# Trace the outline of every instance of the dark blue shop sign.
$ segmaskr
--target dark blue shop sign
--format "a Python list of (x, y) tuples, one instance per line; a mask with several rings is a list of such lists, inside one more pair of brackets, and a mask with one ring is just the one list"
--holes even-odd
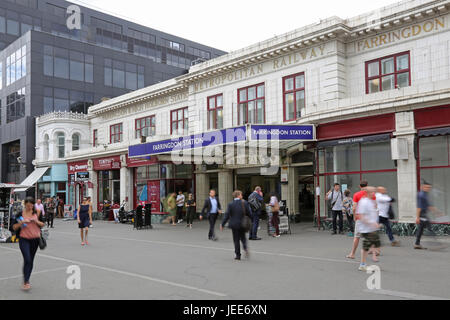
[(244, 126), (239, 127), (210, 132), (184, 137), (138, 145), (132, 146), (129, 147), (129, 157), (131, 158), (176, 152), (184, 150), (190, 150), (229, 144), (247, 141), (247, 127)]
[(315, 141), (315, 125), (251, 125), (250, 134), (251, 132), (251, 140), (256, 141), (270, 140), (285, 141)]
[(224, 145), (252, 141), (268, 141), (272, 140), (279, 141), (297, 141), (302, 142), (315, 140), (315, 125), (248, 125), (238, 127), (208, 132), (200, 134), (160, 141), (137, 145), (129, 147), (129, 158), (135, 158), (147, 156), (151, 156), (170, 153)]

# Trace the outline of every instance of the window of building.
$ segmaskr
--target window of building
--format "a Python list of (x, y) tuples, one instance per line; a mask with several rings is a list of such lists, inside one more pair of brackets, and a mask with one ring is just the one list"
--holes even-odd
[(254, 124), (261, 124), (265, 123), (265, 85), (263, 84), (256, 85), (238, 90), (238, 124), (241, 125), (249, 123)]
[(74, 134), (72, 137), (72, 151), (76, 151), (80, 150), (80, 135), (78, 134)]
[(431, 193), (431, 201), (436, 208), (443, 212), (450, 212), (450, 199), (445, 191), (450, 190), (450, 135), (443, 135), (445, 136), (423, 137), (419, 138), (420, 174), (419, 181), (425, 181), (432, 184), (433, 189), (438, 191)]
[(44, 75), (59, 78), (85, 82), (89, 83), (93, 83), (93, 56), (91, 55), (72, 50), (70, 52), (65, 49), (44, 45)]
[(49, 136), (46, 134), (44, 138), (44, 161), (50, 160), (49, 159)]
[(6, 58), (6, 85), (8, 86), (14, 83), (22, 78), (26, 76), (26, 46), (25, 45)]
[(55, 112), (67, 112), (80, 113), (87, 114), (89, 107), (94, 104), (94, 94), (89, 92), (85, 92), (73, 90), (63, 89), (58, 88), (44, 87), (44, 114)]
[(110, 128), (110, 143), (119, 143), (123, 141), (123, 125), (122, 123), (120, 124), (112, 125)]
[(209, 52), (195, 48), (191, 47), (188, 47), (187, 49), (187, 53), (193, 56), (209, 60), (211, 57), (211, 56), (210, 52)]
[(367, 94), (399, 88), (407, 87), (411, 85), (410, 61), (410, 52), (405, 52), (366, 62), (366, 92)]
[(20, 178), (20, 173), (21, 165), (17, 159), (21, 156), (20, 147), (21, 149), (20, 141), (10, 143), (6, 147), (7, 152), (6, 171), (6, 180), (9, 182), (18, 184), (22, 182)]
[(171, 111), (171, 134), (179, 135), (183, 135), (188, 134), (188, 107), (184, 107), (186, 108), (183, 108)]
[(214, 129), (222, 129), (223, 127), (223, 96), (224, 95), (220, 94), (219, 95), (208, 97), (208, 128), (209, 130)]
[(22, 89), (7, 96), (7, 123), (9, 123), (25, 117), (25, 96), (26, 92), (25, 88), (22, 88)]
[(97, 147), (98, 145), (98, 130), (96, 129), (94, 130), (93, 131), (93, 147)]
[(65, 134), (63, 133), (57, 133), (57, 146), (56, 144), (57, 150), (57, 154), (59, 159), (63, 159), (65, 156)]
[(136, 138), (141, 138), (143, 135), (148, 136), (154, 136), (156, 133), (156, 117), (154, 116), (148, 116), (150, 117), (140, 118), (142, 119), (137, 119), (135, 124), (136, 132)]
[(109, 59), (104, 59), (104, 82), (105, 86), (107, 86), (125, 89), (134, 90), (143, 88), (145, 85), (145, 70), (144, 66), (142, 66), (130, 63), (125, 63), (120, 61)]
[(305, 114), (305, 77), (304, 73), (284, 77), (283, 80), (283, 86), (284, 108), (284, 121), (291, 121), (299, 119), (303, 115)]

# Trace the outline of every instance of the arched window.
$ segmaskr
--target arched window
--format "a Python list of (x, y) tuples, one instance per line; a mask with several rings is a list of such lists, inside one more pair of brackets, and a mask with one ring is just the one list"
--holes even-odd
[(61, 159), (65, 157), (65, 134), (63, 133), (58, 133), (57, 136), (57, 150), (58, 158)]
[(49, 158), (49, 136), (46, 134), (44, 138), (44, 161), (47, 161)]
[(80, 150), (80, 136), (77, 134), (73, 134), (72, 139), (72, 151), (75, 151)]

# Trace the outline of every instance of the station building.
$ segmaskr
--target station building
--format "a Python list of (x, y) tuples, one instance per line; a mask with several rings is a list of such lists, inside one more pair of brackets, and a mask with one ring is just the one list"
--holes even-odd
[[(247, 196), (255, 186), (261, 186), (266, 194), (274, 191), (285, 201), (291, 213), (319, 220), (329, 216), (325, 195), (336, 182), (353, 193), (359, 191), (359, 182), (364, 179), (374, 186), (383, 185), (397, 201), (395, 211), (400, 222), (415, 222), (416, 196), (422, 179), (434, 184), (433, 202), (442, 212), (450, 213), (450, 202), (446, 196), (450, 191), (450, 50), (450, 1), (406, 1), (349, 19), (333, 17), (191, 67), (188, 74), (114, 98), (91, 107), (85, 120), (78, 122), (83, 125), (86, 147), (68, 153), (65, 159), (75, 193), (92, 195), (95, 208), (104, 200), (119, 202), (127, 200), (130, 208), (141, 202), (152, 202), (159, 211), (165, 211), (164, 200), (169, 193), (181, 191), (194, 194), (199, 206), (203, 203), (210, 189), (216, 189), (223, 203), (230, 201), (233, 189), (242, 189)], [(274, 170), (271, 162), (262, 162), (257, 153), (266, 148), (270, 158), (280, 165)], [(179, 160), (179, 146), (184, 146), (183, 155), (192, 153), (183, 164)], [(38, 151), (46, 143), (37, 134)], [(208, 145), (216, 147), (216, 152), (206, 153)], [(39, 167), (42, 154), (38, 154), (35, 165)], [(270, 137), (258, 136), (264, 130)], [(232, 140), (226, 139), (229, 132)]]

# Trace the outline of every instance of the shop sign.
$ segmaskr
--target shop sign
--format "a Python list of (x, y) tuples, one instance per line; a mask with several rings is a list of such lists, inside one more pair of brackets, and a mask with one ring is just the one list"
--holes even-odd
[(88, 182), (89, 180), (89, 172), (77, 172), (76, 175), (76, 181), (79, 182)]
[(151, 157), (133, 158), (129, 158), (127, 155), (127, 167), (131, 168), (145, 166), (156, 164), (158, 163), (158, 158), (156, 157)]
[(274, 141), (311, 141), (315, 140), (315, 125), (251, 125), (251, 141), (263, 141), (267, 140)]
[(201, 148), (217, 146), (247, 141), (247, 127), (245, 126), (232, 128), (179, 138), (144, 144), (132, 146), (129, 147), (129, 157), (134, 158), (174, 152), (178, 152), (184, 150), (189, 150)]
[(74, 174), (78, 172), (87, 172), (88, 170), (88, 162), (87, 160), (85, 161), (70, 163), (67, 164), (68, 168), (68, 171), (69, 175), (72, 174)]
[(94, 164), (94, 170), (99, 171), (103, 171), (120, 169), (121, 165), (120, 156), (115, 156), (117, 157), (106, 158), (93, 160)]

